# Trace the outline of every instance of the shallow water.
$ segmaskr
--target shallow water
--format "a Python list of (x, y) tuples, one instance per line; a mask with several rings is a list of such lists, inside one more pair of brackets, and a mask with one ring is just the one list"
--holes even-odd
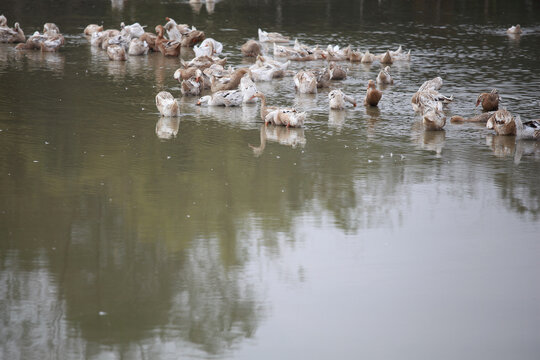
[[(445, 80), (441, 92), (455, 97), (446, 114), (473, 115), (477, 95), (496, 86), (507, 109), (525, 119), (540, 118), (537, 94), (540, 90), (540, 8), (534, 2), (456, 1), (435, 2), (361, 1), (265, 2), (224, 0), (216, 3), (212, 14), (204, 5), (197, 11), (184, 1), (42, 2), (7, 1), (0, 9), (11, 24), (18, 20), (28, 36), (46, 21), (56, 21), (68, 41), (57, 55), (15, 51), (12, 44), (0, 45), (0, 359), (114, 358), (143, 359), (211, 358), (215, 359), (340, 358), (537, 359), (540, 354), (539, 262), (540, 254), (540, 143), (496, 136), (479, 124), (448, 124), (442, 132), (424, 132), (410, 105), (410, 97), (424, 81), (439, 75)], [(271, 104), (292, 105), (309, 113), (304, 129), (265, 128), (259, 120), (259, 105), (231, 108), (199, 108), (194, 97), (181, 98), (182, 117), (161, 120), (153, 101), (157, 91), (168, 90), (180, 98), (179, 85), (172, 76), (180, 61), (153, 54), (119, 63), (110, 62), (103, 51), (92, 48), (81, 33), (86, 24), (104, 22), (107, 28), (138, 21), (152, 29), (167, 16), (193, 25), (224, 44), (224, 51), (233, 67), (251, 64), (240, 56), (239, 45), (256, 35), (257, 28), (279, 31), (310, 45), (338, 44), (378, 53), (401, 44), (412, 51), (411, 63), (394, 63), (391, 71), (396, 84), (386, 87), (378, 109), (350, 108), (344, 111), (328, 111), (327, 88), (316, 95), (296, 95), (291, 77), (257, 85)], [(331, 83), (362, 102), (367, 80), (375, 78), (381, 66), (341, 63), (349, 67), (348, 79)], [(505, 29), (519, 21), (526, 31), (519, 39), (506, 36)], [(293, 70), (326, 65), (322, 62), (291, 64)], [(174, 139), (161, 138), (164, 128), (179, 132)]]

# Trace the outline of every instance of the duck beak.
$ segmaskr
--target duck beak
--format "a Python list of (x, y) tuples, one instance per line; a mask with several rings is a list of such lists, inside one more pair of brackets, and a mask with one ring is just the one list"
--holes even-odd
[(353, 107), (356, 107), (357, 105), (357, 103), (353, 103)]
[(478, 99), (475, 106), (476, 108), (480, 103), (480, 99)]
[(197, 105), (201, 106), (199, 105), (201, 105), (201, 101), (199, 100), (197, 103)]

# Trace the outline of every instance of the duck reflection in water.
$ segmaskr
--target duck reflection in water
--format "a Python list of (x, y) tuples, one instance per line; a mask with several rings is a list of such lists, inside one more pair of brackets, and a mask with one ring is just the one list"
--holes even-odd
[(55, 52), (27, 51), (22, 52), (15, 52), (15, 59), (19, 61), (24, 58), (28, 59), (28, 67), (38, 67), (43, 66), (48, 70), (59, 74), (63, 74), (65, 63), (65, 58), (63, 54)]
[(365, 107), (366, 113), (369, 117), (367, 121), (367, 140), (371, 140), (375, 138), (376, 130), (376, 125), (379, 121), (380, 113), (381, 113), (379, 108), (377, 107)]
[(486, 136), (486, 145), (491, 148), (495, 156), (501, 158), (513, 155), (515, 150), (516, 144), (516, 140), (515, 136), (507, 136), (490, 134)]
[(540, 141), (531, 140), (527, 139), (521, 139), (523, 140), (518, 140), (515, 144), (514, 162), (516, 165), (520, 163), (523, 156), (532, 156), (536, 161), (540, 161)]
[(345, 111), (329, 109), (329, 116), (328, 123), (330, 127), (335, 129), (339, 132), (342, 129), (345, 122), (345, 117), (346, 113)]
[(444, 146), (446, 136), (446, 132), (444, 130), (436, 131), (426, 131), (424, 128), (422, 123), (415, 122), (412, 127), (411, 137), (413, 142), (418, 145), (420, 149), (436, 152), (436, 157), (440, 157)]
[(156, 124), (155, 132), (159, 139), (171, 139), (176, 137), (178, 133), (179, 129), (180, 117), (160, 117)]
[(279, 144), (296, 148), (297, 146), (304, 147), (306, 143), (306, 140), (303, 128), (289, 128), (281, 126), (270, 125), (262, 126), (260, 129), (260, 146), (255, 146), (248, 144), (253, 151), (254, 155), (258, 157), (263, 154), (267, 141), (279, 143)]

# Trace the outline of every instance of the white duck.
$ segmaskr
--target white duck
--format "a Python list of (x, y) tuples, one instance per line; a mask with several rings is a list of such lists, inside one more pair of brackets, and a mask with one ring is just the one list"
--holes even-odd
[(303, 94), (312, 93), (317, 93), (317, 79), (314, 73), (310, 71), (299, 71), (294, 77), (295, 89), (300, 93), (305, 93)]
[(442, 130), (446, 123), (446, 117), (442, 109), (442, 103), (437, 101), (431, 101), (426, 108), (423, 114), (423, 121), (424, 129), (430, 131)]
[(242, 93), (243, 97), (243, 103), (254, 103), (256, 99), (252, 96), (257, 92), (257, 88), (255, 84), (248, 74), (245, 74), (242, 78), (240, 82), (240, 86), (239, 87)]
[(521, 34), (522, 32), (521, 26), (518, 24), (516, 25), (511, 27), (506, 30), (507, 34), (513, 34), (513, 35), (517, 34)]
[(211, 38), (207, 38), (202, 42), (200, 46), (196, 45), (195, 45), (193, 49), (195, 53), (196, 57), (203, 56), (209, 56), (211, 57), (215, 55), (221, 54), (221, 53), (223, 49), (223, 45), (219, 42)]
[(132, 56), (148, 55), (149, 47), (147, 42), (146, 41), (142, 41), (138, 38), (134, 38), (130, 41), (129, 45), (128, 54)]
[(158, 110), (162, 116), (179, 116), (179, 105), (177, 101), (172, 94), (166, 91), (162, 91), (157, 94), (155, 99)]
[(350, 103), (355, 107), (357, 106), (356, 102), (353, 98), (349, 96), (344, 94), (340, 89), (336, 89), (334, 90), (333, 90), (328, 94), (330, 109), (339, 110), (341, 110), (345, 108), (345, 102), (349, 102)]
[(243, 102), (243, 92), (239, 89), (234, 90), (226, 90), (218, 91), (210, 95), (201, 97), (196, 104), (199, 105), (206, 104), (210, 106), (227, 106), (225, 107), (241, 106)]
[(123, 47), (115, 44), (114, 44), (107, 46), (107, 54), (110, 60), (119, 61), (125, 61), (127, 60), (126, 53)]
[(121, 28), (121, 34), (130, 38), (138, 38), (142, 36), (145, 33), (144, 26), (142, 26), (137, 22), (133, 24), (129, 25), (125, 25), (124, 21), (120, 24)]
[(258, 33), (259, 41), (262, 42), (284, 43), (288, 43), (290, 40), (290, 38), (276, 32), (268, 32), (264, 31), (259, 28)]
[(375, 55), (370, 53), (369, 50), (366, 50), (366, 51), (363, 55), (360, 62), (364, 64), (374, 63), (372, 62), (374, 62), (376, 58)]
[(390, 74), (390, 68), (391, 67), (387, 66), (383, 69), (381, 69), (378, 75), (376, 80), (378, 84), (393, 84), (394, 82)]

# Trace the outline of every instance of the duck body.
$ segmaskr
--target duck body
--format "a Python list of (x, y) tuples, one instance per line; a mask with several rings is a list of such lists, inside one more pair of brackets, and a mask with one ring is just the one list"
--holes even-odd
[(498, 110), (500, 98), (499, 93), (497, 89), (493, 89), (490, 93), (482, 93), (478, 96), (477, 100), (476, 105), (477, 106), (481, 104), (484, 111), (494, 111)]
[(369, 80), (365, 98), (364, 101), (364, 105), (367, 106), (377, 106), (379, 102), (382, 97), (382, 92), (376, 88), (376, 84), (373, 80)]
[(92, 36), (92, 34), (100, 32), (102, 32), (104, 27), (96, 24), (88, 24), (84, 30), (84, 34), (88, 36)]
[(516, 134), (518, 138), (523, 139), (540, 140), (540, 120), (535, 120), (524, 122), (523, 123), (518, 115), (515, 120), (516, 124)]
[(241, 68), (234, 71), (230, 78), (224, 78), (217, 80), (213, 75), (211, 78), (211, 91), (214, 92), (222, 90), (233, 90), (239, 87), (241, 78), (246, 74), (251, 72), (248, 68)]
[(317, 79), (315, 75), (310, 71), (299, 71), (294, 77), (295, 89), (300, 93), (317, 93)]
[(446, 123), (446, 117), (442, 109), (442, 103), (434, 101), (426, 108), (423, 114), (423, 120), (422, 118), (423, 125), (425, 130), (430, 131), (438, 131), (443, 129)]
[(306, 112), (299, 112), (295, 109), (284, 109), (280, 108), (269, 112), (265, 118), (265, 124), (269, 124), (289, 127), (298, 128), (302, 127), (305, 121), (306, 117)]
[(219, 42), (211, 38), (207, 38), (202, 42), (200, 46), (194, 46), (193, 50), (194, 50), (196, 57), (205, 56), (207, 56), (212, 57), (212, 56), (221, 54), (223, 47), (222, 43)]
[(19, 23), (17, 21), (14, 25), (14, 28), (10, 28), (6, 26), (0, 27), (0, 43), (26, 43), (26, 38), (23, 31), (20, 27)]
[(214, 93), (210, 96), (205, 96), (201, 97), (197, 103), (199, 105), (206, 104), (212, 106), (224, 106), (228, 107), (241, 106), (243, 102), (243, 95), (240, 89), (234, 90), (226, 90), (218, 91)]
[(510, 112), (505, 109), (498, 109), (489, 119), (486, 124), (487, 129), (493, 129), (497, 135), (506, 135), (504, 136), (512, 135), (516, 135), (516, 120), (514, 116)]
[(506, 32), (508, 34), (516, 35), (517, 34), (521, 34), (522, 32), (521, 26), (518, 24), (517, 25), (509, 27)]
[(143, 40), (142, 42), (139, 38), (134, 38), (130, 41), (129, 45), (128, 54), (132, 56), (139, 56), (148, 54), (149, 50), (149, 47), (147, 42)]
[(249, 75), (250, 74), (245, 74), (241, 79), (240, 83), (240, 87), (239, 87), (242, 92), (243, 98), (243, 103), (253, 103), (256, 101), (253, 97), (254, 94), (258, 91), (256, 86), (255, 84)]
[(259, 55), (262, 55), (262, 49), (260, 43), (255, 40), (250, 39), (252, 40), (249, 40), (241, 46), (241, 51), (243, 56), (248, 57), (255, 57)]
[(374, 63), (372, 62), (374, 62), (376, 58), (375, 55), (371, 54), (368, 49), (367, 51), (363, 54), (360, 62), (364, 64)]
[(290, 38), (276, 32), (268, 32), (264, 31), (259, 28), (258, 31), (259, 42), (265, 42), (282, 43), (286, 43), (290, 41)]
[(125, 61), (127, 60), (125, 48), (119, 45), (113, 44), (107, 47), (107, 54), (109, 58), (109, 60), (118, 61)]
[(346, 102), (347, 102), (351, 103), (355, 108), (356, 106), (356, 101), (351, 97), (344, 94), (340, 89), (335, 89), (337, 90), (332, 90), (328, 95), (329, 101), (329, 105), (330, 109), (337, 110), (341, 110), (345, 109)]
[(40, 42), (40, 47), (42, 52), (56, 52), (64, 43), (64, 38), (61, 34), (56, 36), (50, 37), (41, 43)]
[(387, 65), (384, 69), (380, 70), (376, 80), (378, 84), (382, 84), (389, 85), (394, 83), (389, 71), (390, 71), (390, 67), (388, 66)]
[(347, 75), (347, 70), (342, 67), (339, 65), (333, 62), (332, 61), (329, 65), (328, 69), (330, 74), (330, 79), (333, 80), (342, 80), (346, 79)]
[(162, 91), (157, 94), (155, 99), (158, 110), (162, 116), (179, 116), (179, 106), (177, 101), (170, 92)]
[(161, 53), (165, 56), (171, 56), (178, 57), (180, 53), (180, 42), (176, 41), (172, 41), (164, 38), (164, 29), (162, 25), (158, 25), (155, 29), (157, 35), (156, 42), (156, 46)]

